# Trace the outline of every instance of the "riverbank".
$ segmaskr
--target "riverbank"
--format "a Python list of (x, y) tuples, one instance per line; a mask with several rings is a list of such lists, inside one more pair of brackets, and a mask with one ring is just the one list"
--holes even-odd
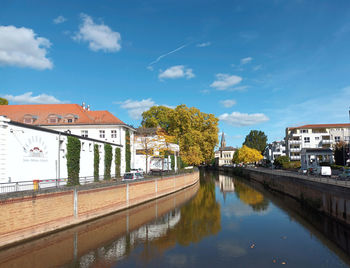
[(44, 190), (39, 192), (29, 191), (13, 193), (0, 196), (1, 211), (0, 216), (0, 248), (6, 247), (32, 238), (45, 235), (66, 228), (136, 206), (154, 199), (171, 194), (198, 183), (199, 179), (199, 172), (190, 173), (135, 182), (117, 184), (113, 182), (55, 189)]
[(346, 182), (336, 181), (332, 179), (311, 177), (304, 176), (297, 173), (279, 171), (262, 168), (243, 168), (221, 167), (216, 169), (231, 174), (238, 175), (247, 179), (251, 179), (264, 185), (265, 188), (285, 194), (296, 199), (304, 205), (333, 218), (342, 223), (350, 226), (350, 188)]

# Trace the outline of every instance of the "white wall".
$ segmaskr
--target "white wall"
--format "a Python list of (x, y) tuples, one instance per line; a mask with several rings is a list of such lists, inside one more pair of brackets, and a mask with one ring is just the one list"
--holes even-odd
[[(4, 117), (0, 117), (0, 143), (1, 147), (0, 162), (0, 183), (10, 182), (63, 178), (67, 178), (66, 154), (67, 152), (67, 136), (62, 134), (48, 132), (37, 128), (34, 129), (24, 126), (13, 125), (9, 122)], [(100, 148), (100, 175), (104, 175), (104, 142), (80, 138), (82, 147), (80, 155), (80, 177), (89, 176), (93, 176), (94, 166), (93, 158), (94, 152), (94, 144), (98, 144)], [(116, 145), (112, 145), (112, 149), (113, 157), (111, 169), (111, 174), (114, 175), (115, 171), (114, 158)]]

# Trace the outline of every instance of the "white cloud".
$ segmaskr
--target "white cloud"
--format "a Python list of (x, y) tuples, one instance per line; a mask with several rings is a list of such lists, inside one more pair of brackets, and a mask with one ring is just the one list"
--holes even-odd
[(183, 45), (171, 51), (161, 55), (155, 60), (150, 63), (149, 66), (150, 66), (158, 62), (163, 58), (180, 50), (186, 47), (189, 44), (184, 44), (186, 45)]
[(83, 22), (80, 26), (79, 31), (72, 39), (80, 41), (80, 40), (85, 41), (89, 43), (89, 48), (94, 51), (98, 51), (101, 50), (105, 52), (115, 52), (121, 50), (121, 36), (119, 32), (112, 31), (110, 27), (106, 25), (102, 24), (95, 24), (92, 18), (85, 14), (81, 14), (81, 19), (82, 17)]
[(185, 68), (185, 66), (183, 65), (176, 65), (178, 66), (174, 66), (170, 67), (164, 71), (160, 71), (158, 78), (161, 79), (175, 79), (185, 77), (186, 79), (190, 79), (194, 77), (193, 70), (189, 68)]
[(53, 96), (45, 94), (40, 94), (34, 97), (32, 92), (28, 92), (21, 95), (13, 96), (15, 95), (4, 95), (3, 97), (8, 100), (12, 105), (12, 103), (17, 104), (52, 104), (67, 103), (67, 101), (61, 101), (56, 98)]
[(242, 80), (242, 78), (238, 76), (234, 75), (224, 74), (218, 73), (220, 74), (216, 74), (217, 81), (216, 79), (210, 86), (211, 87), (215, 88), (218, 90), (225, 90), (235, 85), (239, 84)]
[(53, 20), (53, 23), (56, 24), (60, 24), (65, 22), (66, 21), (68, 20), (63, 16), (61, 15), (59, 16)]
[(232, 99), (226, 99), (228, 100), (223, 100), (219, 102), (224, 106), (224, 107), (229, 108), (235, 105), (236, 103), (236, 101)]
[(241, 65), (244, 65), (249, 63), (254, 59), (251, 57), (245, 57), (247, 58), (242, 58), (240, 62), (241, 62)]
[(261, 69), (262, 67), (261, 63), (260, 65), (257, 65), (253, 67), (253, 71), (257, 71)]
[(250, 114), (237, 112), (232, 112), (231, 114), (225, 113), (219, 116), (219, 120), (223, 121), (229, 125), (241, 127), (242, 126), (248, 126), (257, 124), (265, 122), (269, 120), (269, 119), (265, 114), (261, 113)]
[(206, 89), (202, 90), (200, 90), (200, 93), (205, 94), (209, 94), (210, 92), (210, 90)]
[(52, 45), (48, 39), (41, 37), (37, 37), (33, 30), (28, 28), (18, 28), (14, 26), (0, 26), (0, 65), (5, 65), (23, 67), (28, 67), (41, 70), (46, 69), (52, 69), (53, 65), (50, 59), (46, 58), (47, 49)]
[(205, 43), (200, 43), (195, 46), (199, 47), (207, 47), (211, 45), (211, 42), (203, 42)]
[(150, 98), (146, 99), (144, 99), (140, 101), (128, 99), (128, 100), (121, 102), (117, 102), (117, 104), (120, 104), (120, 107), (127, 110), (129, 115), (131, 118), (136, 120), (141, 119), (142, 114), (143, 112), (148, 110), (148, 109), (157, 104)]

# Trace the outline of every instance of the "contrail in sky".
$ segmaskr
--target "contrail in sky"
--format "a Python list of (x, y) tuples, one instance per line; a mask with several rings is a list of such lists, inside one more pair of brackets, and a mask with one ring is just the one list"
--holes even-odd
[(186, 47), (187, 45), (188, 47), (188, 44), (184, 44), (186, 45), (183, 45), (169, 52), (159, 56), (159, 57), (148, 65), (150, 67), (152, 65), (153, 65), (158, 62), (163, 58), (180, 50)]

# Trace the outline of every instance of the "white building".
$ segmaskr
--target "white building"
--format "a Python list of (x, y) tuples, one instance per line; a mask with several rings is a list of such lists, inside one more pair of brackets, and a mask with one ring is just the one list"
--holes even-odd
[[(68, 177), (67, 170), (67, 161), (66, 157), (68, 136), (73, 136), (78, 137), (81, 143), (80, 162), (80, 177), (92, 177), (94, 174), (94, 144), (98, 145), (100, 154), (99, 173), (101, 177), (104, 175), (104, 145), (109, 144), (112, 146), (113, 160), (115, 148), (122, 146), (104, 141), (83, 137), (35, 126), (30, 125), (13, 121), (0, 115), (0, 183), (18, 182), (38, 180), (44, 180), (65, 179)], [(114, 176), (115, 164), (112, 160), (111, 172)]]
[(277, 157), (286, 155), (286, 150), (285, 141), (283, 140), (281, 141), (275, 141), (270, 144), (268, 144), (264, 152), (264, 155), (266, 159), (270, 161), (274, 161)]
[(5, 116), (13, 121), (42, 127), (63, 132), (69, 133), (83, 137), (90, 138), (118, 145), (121, 145), (121, 174), (125, 172), (125, 165), (126, 131), (128, 130), (130, 134), (131, 168), (134, 167), (135, 152), (134, 143), (133, 144), (135, 129), (126, 124), (108, 111), (91, 111), (89, 106), (74, 104), (41, 104), (39, 105), (0, 105), (0, 115)]
[(234, 154), (237, 150), (238, 149), (230, 146), (226, 146), (226, 143), (224, 133), (222, 133), (221, 141), (219, 150), (215, 151), (215, 163), (217, 166), (230, 165), (232, 164), (232, 160)]
[(311, 125), (305, 125), (297, 127), (292, 127), (286, 128), (286, 135), (285, 139), (286, 143), (286, 152), (292, 161), (301, 159), (300, 153), (303, 148), (316, 148), (333, 149), (335, 143), (342, 141), (349, 143), (350, 139), (350, 124), (315, 124)]
[[(167, 142), (162, 133), (164, 133), (161, 129), (157, 128), (138, 128), (135, 134), (135, 138), (134, 142), (135, 148), (135, 162), (134, 167), (139, 168), (147, 173), (152, 170), (172, 170), (172, 166), (170, 154), (174, 155), (174, 162), (173, 166), (175, 171), (177, 170), (177, 158), (179, 155), (179, 145), (173, 143)], [(168, 151), (169, 155), (164, 158), (160, 155), (160, 151)]]

